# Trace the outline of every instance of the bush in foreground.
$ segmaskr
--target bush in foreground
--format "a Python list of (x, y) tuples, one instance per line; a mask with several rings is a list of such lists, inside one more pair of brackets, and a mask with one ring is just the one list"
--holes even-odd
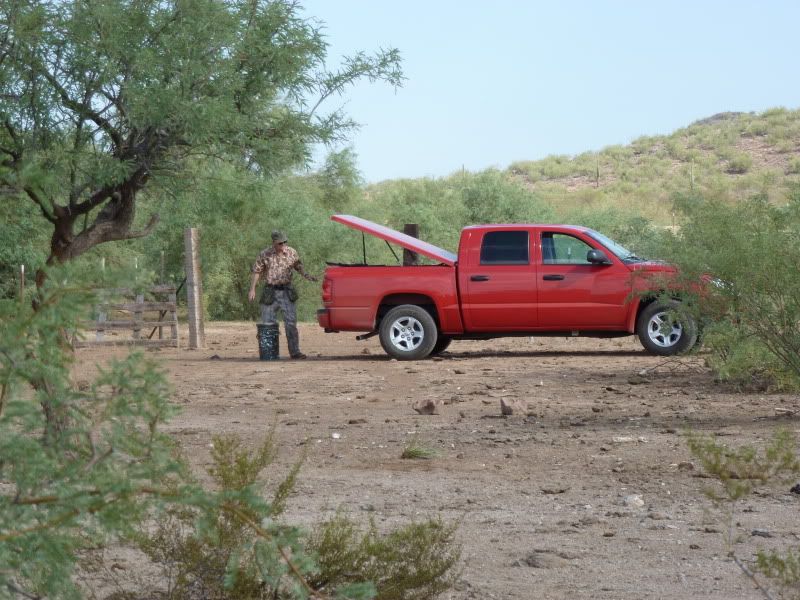
[(707, 488), (704, 493), (711, 501), (717, 517), (721, 523), (728, 556), (757, 587), (767, 599), (776, 598), (775, 593), (770, 588), (770, 584), (778, 587), (779, 597), (800, 598), (800, 546), (767, 551), (759, 549), (752, 557), (741, 557), (742, 547), (736, 545), (744, 538), (740, 518), (744, 503), (750, 495), (757, 492), (763, 494), (772, 487), (781, 486), (787, 489), (795, 480), (800, 468), (794, 436), (782, 430), (775, 434), (772, 440), (760, 450), (749, 445), (733, 448), (717, 443), (713, 438), (690, 434), (688, 440), (690, 451), (700, 462), (704, 470), (715, 481), (714, 485)]
[[(374, 572), (364, 568), (347, 568), (336, 577), (329, 577), (310, 549), (308, 535), (300, 528), (279, 520), (301, 465), (296, 463), (268, 500), (256, 478), (275, 458), (275, 445), (271, 435), (254, 451), (243, 449), (237, 438), (215, 438), (211, 475), (217, 488), (200, 485), (192, 476), (174, 441), (160, 429), (174, 412), (165, 378), (156, 365), (135, 353), (100, 369), (95, 381), (72, 384), (71, 369), (75, 357), (68, 341), (88, 313), (93, 299), (90, 291), (77, 283), (73, 267), (51, 272), (37, 298), (37, 310), (13, 301), (0, 304), (0, 518), (0, 598), (79, 598), (88, 591), (76, 584), (76, 573), (90, 569), (83, 561), (104, 547), (139, 544), (167, 574), (157, 592), (145, 592), (175, 598), (375, 598), (386, 578), (371, 583), (362, 577)], [(413, 589), (442, 590), (450, 587), (458, 550), (452, 550), (452, 529), (435, 522), (390, 532), (380, 553), (386, 572), (417, 573), (407, 581), (391, 578), (395, 597), (415, 597)], [(424, 571), (415, 565), (433, 552), (450, 560), (442, 570)], [(364, 544), (347, 539), (341, 552), (362, 556)], [(314, 587), (321, 577), (327, 582), (322, 590)], [(370, 538), (380, 548), (377, 536)]]

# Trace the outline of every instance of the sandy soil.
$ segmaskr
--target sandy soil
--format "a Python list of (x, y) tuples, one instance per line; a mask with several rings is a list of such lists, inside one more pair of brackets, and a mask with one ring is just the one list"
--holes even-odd
[[(390, 361), (375, 338), (358, 343), (352, 334), (325, 334), (314, 324), (301, 324), (301, 343), (308, 360), (259, 361), (253, 323), (209, 324), (206, 350), (167, 349), (147, 352), (167, 369), (182, 413), (167, 428), (180, 440), (199, 474), (208, 464), (211, 439), (214, 434), (235, 433), (254, 445), (275, 421), (282, 449), (275, 480), (310, 446), (288, 519), (298, 522), (315, 522), (342, 508), (358, 520), (373, 517), (380, 526), (393, 526), (433, 516), (460, 521), (459, 538), (463, 546), (463, 576), (458, 588), (443, 597), (457, 599), (601, 598), (762, 598), (727, 555), (722, 525), (711, 513), (701, 490), (710, 483), (689, 453), (682, 435), (688, 429), (720, 436), (725, 443), (762, 443), (779, 427), (799, 431), (800, 399), (796, 396), (737, 392), (714, 382), (699, 356), (670, 361), (646, 355), (632, 337), (619, 340), (521, 338), (480, 342), (455, 342), (440, 359), (411, 362)], [(800, 497), (783, 487), (748, 498), (737, 517), (743, 533), (736, 547), (737, 555), (750, 560), (757, 549), (798, 544)], [(437, 453), (431, 460), (400, 459), (403, 449), (414, 439)], [(124, 350), (79, 349), (81, 370)], [(528, 415), (501, 416), (500, 399), (527, 401)], [(439, 414), (420, 415), (411, 408), (415, 400), (437, 401)]]

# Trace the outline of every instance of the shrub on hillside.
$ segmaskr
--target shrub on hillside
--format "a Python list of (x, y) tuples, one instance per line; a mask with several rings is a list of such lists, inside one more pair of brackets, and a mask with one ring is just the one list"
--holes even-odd
[(734, 153), (728, 158), (726, 171), (731, 174), (744, 174), (752, 167), (753, 163), (752, 157), (748, 154), (742, 153)]

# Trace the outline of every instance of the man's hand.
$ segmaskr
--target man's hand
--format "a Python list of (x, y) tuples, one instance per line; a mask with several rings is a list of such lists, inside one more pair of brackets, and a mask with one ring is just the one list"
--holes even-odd
[(255, 299), (256, 292), (254, 288), (251, 288), (249, 291), (248, 296), (248, 300), (252, 303)]

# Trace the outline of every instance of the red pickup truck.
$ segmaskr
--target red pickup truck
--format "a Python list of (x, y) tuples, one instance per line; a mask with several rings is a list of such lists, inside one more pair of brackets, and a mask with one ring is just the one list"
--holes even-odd
[(677, 271), (667, 264), (640, 259), (616, 242), (589, 228), (568, 225), (508, 224), (470, 226), (463, 228), (457, 255), (390, 228), (350, 215), (333, 215), (332, 220), (377, 237), (431, 259), (436, 264), (407, 266), (344, 265), (328, 263), (322, 287), (323, 309), (317, 311), (318, 323), (328, 332), (353, 331), (366, 333), (359, 340), (377, 334), (386, 353), (400, 360), (413, 360), (440, 353), (455, 339), (485, 339), (510, 336), (572, 336), (615, 337), (636, 334), (647, 352), (667, 356), (689, 351), (698, 340), (697, 322), (685, 311), (680, 311), (680, 299), (664, 300), (664, 285)]

